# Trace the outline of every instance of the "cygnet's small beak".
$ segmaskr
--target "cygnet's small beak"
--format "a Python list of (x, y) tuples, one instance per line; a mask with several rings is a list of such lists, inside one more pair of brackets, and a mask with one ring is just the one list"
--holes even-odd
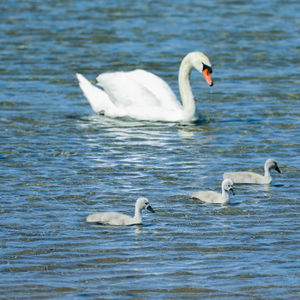
[(208, 68), (205, 68), (202, 72), (205, 79), (209, 86), (213, 86), (213, 80), (211, 78), (210, 72)]
[(148, 210), (153, 213), (155, 213), (154, 209), (149, 205), (145, 208)]
[(278, 173), (282, 173), (281, 172), (278, 166), (276, 164), (275, 169)]

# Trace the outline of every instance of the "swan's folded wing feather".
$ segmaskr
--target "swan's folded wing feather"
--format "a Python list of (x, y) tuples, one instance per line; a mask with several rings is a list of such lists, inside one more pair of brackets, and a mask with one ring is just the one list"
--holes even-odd
[(108, 96), (104, 91), (90, 83), (82, 74), (77, 73), (76, 75), (79, 82), (79, 85), (90, 104), (93, 110), (97, 113), (101, 112), (102, 111), (111, 111), (115, 110), (115, 106), (114, 105), (110, 100)]
[(167, 83), (157, 76), (143, 70), (135, 70), (130, 72), (122, 72), (106, 73), (100, 74), (97, 78), (98, 84), (103, 87), (103, 88), (115, 105), (125, 107), (127, 108), (132, 105), (143, 108), (147, 107), (160, 106), (160, 108), (173, 106), (180, 107), (177, 101), (175, 95)]
[(148, 90), (153, 94), (155, 98), (159, 100), (160, 105), (169, 109), (175, 105), (176, 108), (179, 108), (180, 106), (175, 94), (170, 87), (164, 80), (152, 73), (139, 69), (127, 73), (131, 78), (141, 86)]
[(86, 220), (88, 222), (105, 224), (110, 225), (128, 225), (132, 224), (132, 218), (126, 215), (116, 212), (107, 212), (105, 213), (99, 213), (91, 215), (88, 216)]
[(224, 179), (231, 179), (234, 183), (241, 184), (246, 183), (244, 184), (251, 183), (258, 183), (256, 184), (264, 183), (265, 179), (262, 175), (251, 172), (246, 172), (243, 171), (239, 172), (234, 172), (224, 173), (223, 176)]
[(192, 198), (196, 198), (203, 202), (208, 203), (220, 203), (221, 201), (221, 194), (218, 193), (213, 191), (199, 191), (192, 194)]

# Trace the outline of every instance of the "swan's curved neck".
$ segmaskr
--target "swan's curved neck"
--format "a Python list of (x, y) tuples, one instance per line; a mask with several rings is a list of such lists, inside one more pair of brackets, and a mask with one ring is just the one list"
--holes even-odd
[(142, 223), (142, 215), (141, 210), (140, 208), (136, 206), (135, 209), (135, 213), (133, 218), (134, 218), (136, 224), (138, 224)]
[(270, 179), (271, 178), (270, 169), (268, 166), (265, 166), (264, 169), (264, 177), (268, 179)]
[(183, 107), (183, 120), (190, 120), (194, 118), (195, 112), (195, 104), (194, 99), (191, 88), (190, 81), (190, 76), (193, 66), (189, 56), (188, 54), (182, 61), (179, 70), (178, 80), (181, 99)]
[(229, 200), (229, 192), (222, 188), (222, 199), (223, 203), (227, 203)]

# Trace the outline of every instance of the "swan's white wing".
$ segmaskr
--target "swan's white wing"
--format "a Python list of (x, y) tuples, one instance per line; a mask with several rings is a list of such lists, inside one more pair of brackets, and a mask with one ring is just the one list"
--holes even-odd
[(96, 223), (100, 223), (110, 225), (130, 225), (134, 222), (132, 218), (126, 215), (116, 212), (108, 212), (104, 213), (98, 213), (90, 215), (86, 218), (86, 221), (89, 222)]
[(218, 193), (213, 191), (200, 191), (192, 194), (192, 197), (201, 200), (202, 202), (209, 203), (222, 203), (222, 199), (221, 194)]
[(180, 109), (181, 106), (177, 100), (175, 95), (167, 83), (157, 76), (149, 72), (142, 70), (135, 70), (130, 72), (117, 72), (100, 74), (97, 78), (98, 83), (105, 91), (114, 104), (118, 106), (129, 108), (130, 106), (139, 107), (144, 109), (148, 107), (150, 108), (157, 107), (170, 110), (176, 109)]
[(242, 184), (243, 183), (263, 184), (267, 184), (271, 180), (270, 178), (266, 178), (263, 176), (262, 175), (251, 172), (245, 172), (241, 171), (243, 172), (237, 172), (225, 173), (223, 174), (223, 178), (226, 179), (228, 178), (232, 180), (233, 182), (238, 184), (238, 183)]
[(115, 105), (111, 102), (108, 96), (104, 91), (93, 85), (82, 75), (78, 73), (76, 75), (79, 82), (80, 87), (88, 100), (92, 108), (96, 113), (105, 112), (112, 112), (116, 110), (116, 109)]
[(142, 70), (138, 69), (127, 73), (131, 78), (141, 86), (150, 91), (158, 101), (160, 106), (165, 107), (169, 109), (174, 106), (177, 108), (182, 107), (177, 99), (175, 94), (170, 87), (164, 80), (152, 73)]

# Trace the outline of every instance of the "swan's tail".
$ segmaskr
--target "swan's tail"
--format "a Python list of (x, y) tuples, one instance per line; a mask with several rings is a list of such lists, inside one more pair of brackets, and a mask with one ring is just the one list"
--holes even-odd
[(108, 110), (114, 109), (113, 108), (113, 104), (110, 100), (107, 94), (102, 90), (93, 85), (82, 75), (78, 73), (77, 72), (76, 76), (79, 82), (79, 85), (85, 96), (88, 100), (94, 112), (99, 113), (104, 113)]

